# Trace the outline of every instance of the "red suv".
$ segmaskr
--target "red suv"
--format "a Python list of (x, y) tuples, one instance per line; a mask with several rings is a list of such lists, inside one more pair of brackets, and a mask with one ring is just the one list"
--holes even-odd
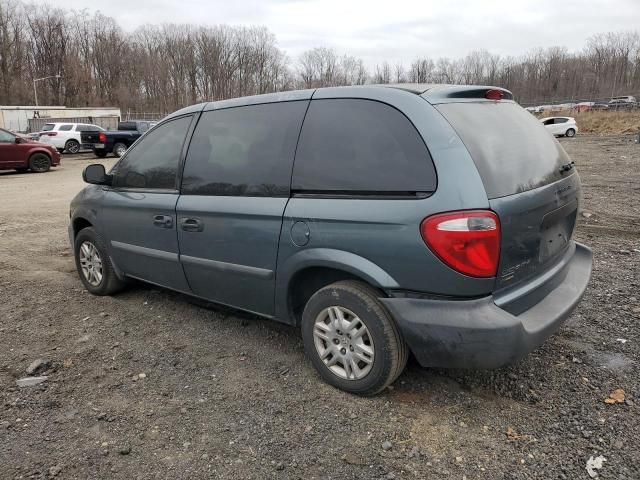
[(40, 173), (48, 171), (53, 166), (58, 166), (60, 163), (60, 153), (53, 147), (10, 132), (0, 128), (0, 170), (13, 169), (20, 171), (25, 171), (29, 170)]

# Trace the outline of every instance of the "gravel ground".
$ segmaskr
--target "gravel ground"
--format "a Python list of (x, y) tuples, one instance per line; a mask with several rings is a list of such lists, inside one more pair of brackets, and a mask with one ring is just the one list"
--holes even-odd
[[(422, 369), (413, 362), (393, 386), (376, 398), (357, 398), (324, 385), (304, 356), (300, 335), (295, 329), (222, 308), (202, 308), (181, 295), (139, 284), (116, 296), (99, 298), (86, 293), (77, 277), (66, 234), (69, 200), (81, 187), (80, 171), (94, 159), (87, 155), (63, 156), (63, 166), (44, 175), (0, 172), (0, 292), (0, 478), (330, 478), (589, 479), (585, 465), (590, 457), (605, 456), (599, 479), (640, 479), (640, 380), (637, 373), (640, 356), (640, 149), (629, 137), (580, 137), (561, 141), (578, 166), (584, 185), (584, 212), (580, 216), (577, 238), (594, 248), (595, 262), (592, 281), (583, 302), (559, 333), (517, 365), (494, 371), (450, 371)], [(16, 383), (36, 358), (45, 362), (34, 374), (47, 374), (48, 380), (37, 386), (18, 388)], [(625, 389), (624, 402), (608, 405), (604, 400), (617, 388)]]

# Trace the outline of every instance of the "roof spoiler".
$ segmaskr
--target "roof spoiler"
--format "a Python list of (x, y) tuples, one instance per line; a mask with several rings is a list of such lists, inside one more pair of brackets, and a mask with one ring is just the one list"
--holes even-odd
[(427, 89), (421, 96), (431, 103), (434, 104), (456, 102), (475, 102), (484, 100), (489, 101), (513, 100), (513, 93), (503, 88), (491, 86), (472, 86), (450, 85), (442, 85)]

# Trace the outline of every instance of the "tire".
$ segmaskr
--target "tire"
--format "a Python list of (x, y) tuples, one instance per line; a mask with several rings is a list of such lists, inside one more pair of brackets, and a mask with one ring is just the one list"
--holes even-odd
[(51, 167), (51, 158), (47, 155), (43, 153), (34, 153), (29, 159), (29, 167), (32, 172), (43, 173), (49, 171)]
[(567, 130), (565, 134), (566, 137), (574, 137), (576, 133), (575, 129), (571, 128)]
[[(81, 230), (77, 235), (74, 242), (74, 254), (77, 271), (84, 286), (90, 293), (100, 296), (111, 295), (124, 288), (124, 283), (116, 275), (105, 248), (103, 240), (92, 227), (88, 227)], [(99, 268), (100, 276), (96, 275)], [(96, 252), (98, 256), (98, 260), (94, 255)]]
[(80, 143), (75, 140), (68, 140), (65, 145), (65, 150), (70, 153), (75, 154), (79, 152), (80, 150)]
[[(408, 356), (408, 349), (395, 322), (378, 299), (379, 293), (365, 283), (350, 280), (337, 282), (319, 290), (310, 298), (305, 307), (302, 320), (302, 334), (305, 352), (320, 375), (330, 385), (350, 393), (366, 396), (375, 395), (392, 383), (404, 370)], [(348, 351), (361, 353), (359, 358), (368, 358), (372, 362), (365, 362), (356, 358), (355, 365), (359, 368), (348, 367), (341, 360), (351, 355)], [(330, 331), (336, 317), (351, 321), (352, 329), (344, 331), (340, 330)], [(363, 327), (366, 332), (358, 337), (354, 333), (362, 332)], [(342, 311), (336, 316), (335, 307)], [(324, 338), (319, 338), (318, 334), (324, 334)], [(369, 354), (363, 349), (368, 346)], [(343, 319), (339, 321), (346, 327)], [(327, 354), (331, 349), (334, 353)]]
[(93, 152), (95, 156), (100, 158), (104, 158), (106, 157), (108, 153), (106, 150), (102, 149), (97, 149), (99, 150), (94, 150)]
[(116, 157), (119, 158), (126, 152), (127, 148), (127, 147), (124, 143), (118, 142), (114, 144), (113, 148), (113, 152)]

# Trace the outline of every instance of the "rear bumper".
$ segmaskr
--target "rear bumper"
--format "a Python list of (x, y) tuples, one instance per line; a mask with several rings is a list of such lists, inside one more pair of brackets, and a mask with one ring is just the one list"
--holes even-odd
[(592, 265), (592, 251), (584, 245), (576, 244), (572, 255), (553, 277), (553, 289), (536, 303), (517, 315), (511, 313), (495, 304), (496, 299), (492, 296), (471, 300), (452, 300), (389, 298), (381, 299), (398, 324), (407, 343), (421, 365), (432, 367), (473, 368), (496, 368), (517, 361), (544, 342), (567, 319), (582, 297), (589, 281)]

